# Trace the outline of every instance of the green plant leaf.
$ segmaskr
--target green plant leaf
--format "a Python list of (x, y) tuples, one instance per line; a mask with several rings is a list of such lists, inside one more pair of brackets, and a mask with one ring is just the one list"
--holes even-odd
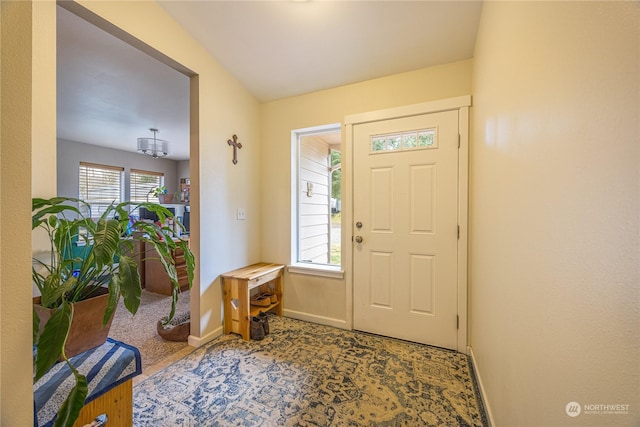
[(118, 220), (100, 218), (95, 231), (94, 238), (93, 253), (98, 269), (101, 269), (104, 265), (108, 265), (114, 262), (114, 258), (120, 237), (120, 229)]
[(63, 260), (69, 258), (73, 252), (73, 234), (72, 230), (74, 222), (66, 219), (58, 219), (56, 222), (57, 224), (55, 229), (53, 229), (51, 240), (59, 260)]
[(57, 217), (52, 215), (48, 217), (48, 225), (53, 228), (56, 227), (57, 223), (58, 223), (58, 219)]
[(54, 197), (49, 199), (37, 198), (32, 198), (32, 211), (35, 211), (45, 206), (52, 205), (56, 205), (69, 202), (74, 203), (80, 203), (84, 204), (88, 206), (88, 204), (80, 199), (67, 197)]
[(133, 239), (122, 239), (124, 240), (120, 240), (118, 253), (122, 253), (129, 254), (133, 253), (135, 248), (134, 245)]
[(43, 286), (41, 290), (41, 306), (48, 308), (55, 308), (52, 304), (57, 299), (55, 295), (59, 289), (62, 281), (60, 274), (57, 270), (52, 270), (49, 275), (44, 278), (43, 282)]
[(169, 315), (167, 319), (167, 323), (172, 320), (175, 314), (176, 304), (178, 300), (178, 295), (180, 290), (179, 286), (174, 286), (172, 290), (172, 302), (170, 311)]
[(130, 313), (135, 314), (137, 311), (140, 304), (141, 292), (140, 279), (137, 262), (133, 258), (121, 254), (119, 262), (119, 275), (118, 273), (120, 290), (122, 294), (125, 306)]
[(88, 383), (86, 377), (78, 372), (68, 360), (66, 360), (67, 364), (71, 370), (76, 380), (76, 384), (66, 398), (57, 414), (57, 417), (54, 424), (54, 427), (72, 427), (78, 417), (81, 410), (84, 405), (88, 392)]
[(173, 284), (177, 286), (177, 272), (176, 272), (171, 249), (175, 244), (172, 239), (168, 240), (164, 237), (162, 240), (156, 239), (151, 239), (147, 240), (147, 243), (151, 244), (159, 256), (160, 257), (145, 257), (145, 259), (153, 259), (161, 262), (166, 273)]
[(32, 229), (34, 229), (42, 223), (49, 215), (54, 214), (58, 214), (67, 211), (77, 211), (76, 207), (65, 205), (55, 205), (53, 206), (45, 207), (41, 209), (32, 215)]
[(108, 286), (109, 293), (108, 296), (108, 303), (105, 312), (103, 320), (103, 327), (107, 324), (112, 315), (115, 311), (117, 307), (118, 302), (120, 295), (120, 288), (119, 283), (116, 276), (112, 276)]
[(158, 216), (158, 220), (160, 223), (164, 223), (165, 219), (169, 217), (173, 218), (175, 216), (167, 208), (156, 203), (147, 202), (143, 202), (138, 205), (145, 208), (149, 211), (154, 212)]
[(189, 288), (191, 289), (192, 284), (194, 275), (195, 261), (194, 256), (189, 247), (189, 243), (183, 239), (178, 242), (178, 246), (183, 250), (183, 254), (185, 258), (186, 266), (188, 277)]
[(36, 366), (36, 372), (34, 381), (38, 381), (53, 365), (57, 360), (61, 353), (69, 331), (73, 315), (71, 306), (64, 300), (60, 307), (56, 309), (44, 327), (43, 331), (37, 343)]
[(54, 198), (46, 200), (34, 198), (32, 201), (32, 229), (34, 229), (40, 225), (44, 220), (44, 218), (52, 214), (57, 214), (67, 212), (72, 212), (81, 215), (81, 214), (78, 208), (72, 204), (67, 203), (77, 203), (75, 202), (87, 204), (77, 199), (67, 198)]
[(129, 221), (129, 212), (127, 208), (127, 206), (131, 202), (123, 202), (119, 204), (114, 208), (117, 215), (121, 224), (121, 229), (126, 230), (127, 225)]
[(41, 306), (49, 308), (53, 308), (64, 294), (72, 289), (77, 282), (77, 278), (70, 276), (62, 283), (60, 283), (62, 279), (58, 272), (54, 272), (45, 278), (45, 285), (41, 297)]

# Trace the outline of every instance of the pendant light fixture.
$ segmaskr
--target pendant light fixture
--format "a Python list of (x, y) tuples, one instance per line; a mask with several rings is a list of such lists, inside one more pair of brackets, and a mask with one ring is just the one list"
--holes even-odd
[(137, 151), (152, 157), (155, 158), (159, 158), (164, 157), (168, 155), (168, 148), (169, 144), (166, 140), (157, 139), (156, 136), (159, 130), (154, 128), (150, 128), (150, 131), (153, 132), (153, 138), (146, 137), (142, 137), (137, 139)]

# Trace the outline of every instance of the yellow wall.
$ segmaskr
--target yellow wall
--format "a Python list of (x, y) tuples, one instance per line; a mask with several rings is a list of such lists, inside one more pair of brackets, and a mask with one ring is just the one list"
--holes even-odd
[[(640, 395), (639, 278), (639, 146), (640, 88), (638, 2), (485, 2), (474, 56), (470, 191), (471, 195), (470, 235), (471, 345), (497, 426), (566, 425), (637, 425), (640, 419), (638, 400)], [(584, 404), (630, 404), (631, 415), (581, 415), (574, 420), (565, 415), (565, 406), (572, 401)]]
[(28, 2), (4, 2), (0, 2), (0, 71), (1, 75), (0, 98), (0, 196), (0, 297), (0, 425), (19, 426), (33, 424), (31, 344), (32, 317), (31, 312), (30, 260), (31, 248), (30, 230), (31, 154), (32, 110), (31, 74), (32, 66), (31, 56), (32, 40), (32, 4)]
[[(312, 93), (267, 103), (262, 105), (262, 171), (260, 187), (262, 196), (262, 254), (266, 261), (286, 264), (290, 263), (291, 245), (291, 131), (296, 129), (342, 122), (347, 115), (471, 94), (472, 60), (466, 60)], [(345, 280), (321, 278), (301, 275), (287, 274), (285, 281), (285, 312), (291, 316), (342, 327), (347, 325), (347, 300)], [(350, 226), (343, 223), (343, 229), (346, 234)], [(348, 189), (344, 189), (342, 197), (348, 197)], [(344, 266), (348, 276), (350, 268)]]
[[(52, 163), (51, 159), (56, 157), (56, 28), (51, 22), (55, 23), (56, 9), (55, 2), (48, 1), (44, 2), (34, 2), (33, 13), (33, 36), (34, 42), (32, 79), (32, 91), (37, 100), (33, 104), (33, 118), (32, 139), (38, 142), (38, 149), (32, 152), (32, 164), (38, 171), (32, 182), (32, 193), (41, 197), (52, 197), (56, 195), (57, 174), (54, 160), (54, 167), (44, 168), (38, 166)], [(48, 244), (45, 248), (49, 248)]]
[[(32, 139), (37, 148), (31, 152), (31, 163), (33, 170), (37, 171), (32, 177), (31, 192), (32, 196), (45, 198), (57, 196), (57, 170), (55, 162), (57, 147), (56, 142), (56, 30), (55, 26), (56, 6), (54, 1), (37, 1), (33, 3), (32, 56), (32, 92), (34, 96), (32, 106)], [(44, 230), (38, 230), (32, 234), (32, 252), (45, 252), (50, 250), (50, 244)]]

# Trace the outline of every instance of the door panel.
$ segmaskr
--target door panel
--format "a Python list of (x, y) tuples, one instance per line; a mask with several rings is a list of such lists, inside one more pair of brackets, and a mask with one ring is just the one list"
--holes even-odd
[(434, 233), (434, 228), (433, 223), (435, 216), (434, 210), (435, 206), (434, 200), (435, 194), (435, 165), (412, 165), (410, 168), (410, 210), (411, 214), (410, 225), (410, 233)]
[(370, 207), (371, 227), (373, 232), (383, 233), (387, 232), (392, 234), (393, 216), (393, 169), (385, 167), (383, 168), (371, 168), (371, 186), (372, 190)]
[(434, 293), (435, 287), (434, 288), (435, 256), (427, 255), (412, 254), (410, 257), (410, 284), (411, 288), (410, 311), (417, 314), (433, 314)]
[(365, 331), (453, 349), (457, 347), (457, 263), (458, 111), (448, 111), (438, 113), (353, 125), (354, 160), (354, 222), (362, 222), (361, 229), (354, 228), (356, 235), (362, 238), (362, 243), (354, 243), (354, 328)]
[(371, 252), (370, 256), (371, 258), (370, 269), (371, 267), (370, 296), (371, 298), (370, 305), (380, 308), (392, 308), (393, 296), (392, 278), (393, 264), (393, 254), (384, 252)]

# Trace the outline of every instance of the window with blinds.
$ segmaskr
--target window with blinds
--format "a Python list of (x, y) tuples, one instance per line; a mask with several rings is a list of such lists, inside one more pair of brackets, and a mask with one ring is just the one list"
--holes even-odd
[(91, 212), (86, 211), (85, 205), (80, 206), (82, 212), (86, 217), (99, 218), (112, 203), (116, 204), (121, 202), (123, 197), (123, 176), (124, 168), (111, 166), (94, 164), (81, 162), (79, 169), (79, 198), (85, 201), (91, 205)]
[(150, 201), (149, 202), (158, 203), (158, 198), (149, 194), (152, 190), (163, 185), (164, 183), (164, 175), (160, 172), (147, 171), (134, 169), (131, 169), (130, 178), (130, 200), (137, 203)]

